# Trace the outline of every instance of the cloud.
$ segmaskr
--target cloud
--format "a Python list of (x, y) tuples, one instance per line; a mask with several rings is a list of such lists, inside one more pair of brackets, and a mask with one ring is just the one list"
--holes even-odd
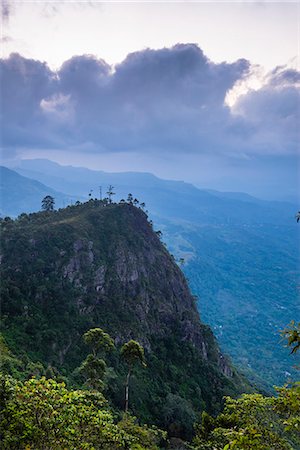
[(13, 38), (7, 35), (4, 35), (0, 37), (0, 42), (4, 44), (8, 43), (13, 41)]
[(296, 154), (299, 152), (300, 134), (299, 126), (300, 120), (300, 73), (294, 70), (283, 67), (278, 67), (266, 76), (266, 82), (259, 90), (251, 90), (246, 94), (241, 96), (234, 106), (234, 111), (242, 117), (249, 128), (253, 130), (249, 137), (251, 145), (266, 154)]
[(45, 63), (24, 58), (16, 53), (1, 61), (1, 70), (6, 88), (3, 92), (3, 141), (5, 148), (40, 149), (44, 148), (93, 153), (134, 153), (153, 157), (195, 155), (217, 156), (229, 160), (240, 159), (244, 161), (257, 155), (295, 155), (298, 149), (299, 137), (297, 126), (299, 119), (299, 72), (285, 68), (277, 68), (270, 73), (261, 87), (240, 96), (231, 109), (225, 102), (227, 93), (237, 84), (251, 75), (251, 65), (247, 60), (241, 59), (233, 63), (215, 63), (209, 60), (196, 44), (178, 44), (173, 47), (156, 50), (149, 49), (129, 54), (123, 62), (114, 67), (92, 55), (75, 56), (65, 62), (57, 72), (51, 71)]
[(217, 138), (211, 139), (210, 135), (217, 126), (221, 130), (230, 119), (230, 112), (224, 104), (226, 94), (236, 81), (247, 74), (250, 64), (243, 59), (231, 64), (215, 64), (208, 60), (198, 46), (193, 44), (179, 44), (173, 47), (156, 50), (149, 49), (131, 54), (120, 64), (113, 68), (90, 55), (78, 56), (64, 63), (58, 74), (61, 93), (69, 96), (69, 102), (76, 111), (76, 141), (81, 143), (86, 139), (90, 142), (95, 142), (95, 150), (100, 145), (108, 151), (149, 151), (150, 148), (158, 152), (191, 151), (207, 151), (215, 145)]
[(0, 7), (1, 9), (1, 15), (2, 21), (3, 23), (7, 23), (9, 20), (9, 19), (11, 12), (12, 8), (11, 3), (7, 0), (2, 0), (1, 3)]
[(5, 147), (22, 147), (47, 146), (50, 137), (47, 121), (43, 115), (41, 109), (41, 102), (44, 98), (51, 97), (56, 92), (57, 86), (56, 76), (50, 70), (45, 63), (29, 59), (24, 58), (17, 54), (11, 54), (8, 59), (0, 61), (1, 79), (3, 88), (1, 98), (2, 139)]

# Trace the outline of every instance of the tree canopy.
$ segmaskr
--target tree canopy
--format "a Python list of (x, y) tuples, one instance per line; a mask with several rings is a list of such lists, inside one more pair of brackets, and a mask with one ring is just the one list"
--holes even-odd
[(53, 197), (49, 195), (48, 195), (43, 198), (41, 208), (42, 206), (42, 210), (47, 211), (53, 211), (54, 209), (55, 201)]
[(86, 332), (83, 336), (84, 342), (92, 348), (92, 351), (95, 356), (99, 353), (104, 353), (110, 351), (114, 348), (114, 343), (113, 339), (109, 336), (109, 334), (105, 332), (100, 328), (93, 328)]

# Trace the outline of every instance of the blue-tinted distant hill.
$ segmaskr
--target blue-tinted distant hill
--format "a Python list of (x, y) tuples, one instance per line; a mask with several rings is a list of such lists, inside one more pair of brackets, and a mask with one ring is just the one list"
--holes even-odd
[(180, 181), (163, 180), (149, 173), (126, 172), (122, 173), (111, 173), (70, 166), (62, 166), (49, 160), (23, 160), (15, 170), (22, 175), (40, 181), (58, 191), (80, 198), (88, 199), (92, 190), (92, 195), (99, 198), (99, 187), (102, 186), (102, 193), (104, 197), (109, 184), (114, 185), (117, 199), (126, 198), (129, 192), (140, 200), (145, 202), (152, 215), (177, 221), (189, 221), (197, 223), (201, 220), (202, 224), (221, 223), (289, 223), (293, 220), (296, 206), (285, 202), (272, 202), (260, 200), (244, 193), (225, 193), (199, 189), (191, 184)]
[(5, 167), (0, 167), (0, 197), (1, 201), (0, 210), (1, 217), (8, 216), (15, 217), (24, 212), (34, 212), (41, 209), (41, 201), (47, 194), (55, 197), (56, 207), (62, 207), (71, 201), (71, 197), (55, 190), (38, 181), (22, 176), (16, 172)]
[(181, 181), (162, 180), (148, 173), (108, 173), (81, 168), (61, 166), (46, 160), (23, 161), (17, 170), (22, 174), (40, 181), (58, 191), (65, 192), (79, 199), (88, 199), (91, 189), (93, 197), (99, 197), (99, 186), (102, 186), (103, 197), (109, 183), (115, 187), (117, 201), (131, 193), (141, 201), (145, 202), (156, 228), (163, 232), (163, 240), (177, 259), (184, 258), (183, 270), (189, 278), (190, 286), (199, 299), (199, 308), (203, 320), (211, 325), (222, 347), (250, 377), (260, 377), (269, 386), (282, 384), (290, 378), (297, 379), (298, 373), (293, 367), (297, 362), (288, 352), (280, 340), (279, 331), (293, 319), (300, 320), (299, 277), (299, 237), (300, 227), (294, 219), (298, 206), (290, 203), (260, 200), (243, 193), (227, 193), (199, 189), (192, 185)]

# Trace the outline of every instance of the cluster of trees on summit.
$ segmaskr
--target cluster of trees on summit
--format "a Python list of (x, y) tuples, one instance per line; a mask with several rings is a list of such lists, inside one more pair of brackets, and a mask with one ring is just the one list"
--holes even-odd
[[(113, 196), (117, 194), (114, 190), (114, 186), (109, 185), (106, 192), (107, 196), (102, 199), (102, 189), (100, 186), (100, 199), (99, 199), (104, 206), (108, 204), (113, 204)], [(46, 195), (42, 200), (41, 205), (41, 209), (44, 211), (53, 211), (55, 207), (55, 198), (50, 195)], [(146, 206), (144, 202), (141, 202), (130, 193), (129, 193), (126, 200), (122, 198), (119, 203), (127, 203), (136, 206), (140, 205), (140, 208), (144, 210), (145, 206)], [(93, 190), (91, 190), (88, 195), (91, 200), (92, 198)], [(74, 205), (79, 205), (82, 203), (78, 200)]]

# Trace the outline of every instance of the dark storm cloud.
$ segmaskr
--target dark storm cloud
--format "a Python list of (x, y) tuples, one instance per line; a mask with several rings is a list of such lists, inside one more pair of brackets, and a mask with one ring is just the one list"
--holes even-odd
[(242, 59), (231, 64), (225, 63), (215, 64), (208, 59), (196, 44), (179, 44), (173, 47), (156, 50), (149, 49), (131, 54), (120, 64), (113, 68), (103, 61), (91, 55), (76, 56), (65, 62), (57, 73), (53, 73), (44, 63), (23, 58), (15, 54), (1, 61), (3, 92), (3, 139), (5, 147), (75, 149), (93, 152), (120, 152), (135, 151), (140, 153), (173, 154), (189, 153), (194, 154), (219, 154), (225, 157), (244, 157), (254, 154), (294, 152), (297, 138), (296, 124), (299, 96), (296, 85), (299, 80), (299, 72), (277, 68), (269, 75), (268, 83), (257, 92), (251, 91), (240, 99), (233, 113), (224, 102), (227, 92), (238, 82), (248, 75), (251, 68), (249, 62)]
[(214, 64), (207, 59), (197, 45), (177, 45), (171, 49), (147, 50), (130, 54), (121, 64), (117, 65), (114, 71), (102, 61), (96, 60), (92, 56), (75, 57), (65, 63), (59, 73), (62, 94), (71, 96), (70, 102), (76, 110), (76, 138), (81, 141), (85, 138), (90, 142), (94, 142), (111, 151), (154, 149), (159, 152), (164, 151), (200, 151), (206, 151), (216, 143), (217, 137), (212, 140), (210, 136), (217, 126), (220, 131), (230, 119), (229, 109), (224, 106), (224, 100), (228, 89), (248, 72), (249, 64), (246, 60), (240, 60), (233, 64)]
[(17, 54), (11, 54), (8, 59), (0, 61), (1, 81), (1, 119), (3, 124), (2, 129), (3, 146), (13, 147), (18, 146), (25, 147), (46, 146), (51, 138), (47, 129), (47, 122), (41, 109), (41, 103), (43, 99), (51, 96), (57, 91), (57, 80), (55, 74), (52, 73), (45, 63), (24, 58)]

